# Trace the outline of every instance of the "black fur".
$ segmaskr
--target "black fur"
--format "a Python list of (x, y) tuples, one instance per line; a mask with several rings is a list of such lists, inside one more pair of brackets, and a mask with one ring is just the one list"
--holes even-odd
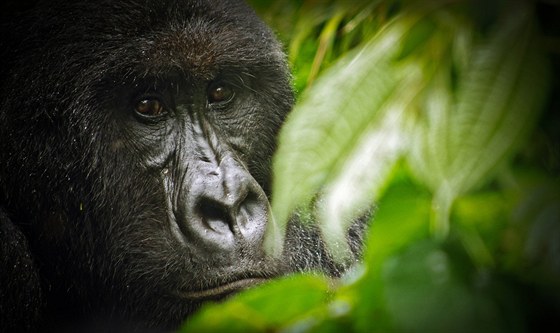
[[(0, 331), (51, 331), (107, 327), (125, 329), (174, 329), (206, 299), (180, 296), (235, 281), (250, 278), (266, 279), (296, 271), (320, 270), (337, 277), (351, 262), (340, 265), (331, 261), (315, 229), (292, 222), (288, 229), (284, 258), (272, 258), (261, 249), (270, 189), (270, 162), (278, 131), (294, 101), (283, 51), (271, 32), (246, 5), (238, 1), (206, 0), (128, 0), (48, 1), (34, 3), (22, 1), (2, 4), (2, 58), (0, 102)], [(213, 201), (198, 202), (208, 196), (238, 185), (235, 180), (209, 181), (216, 167), (239, 178), (249, 194), (242, 204), (248, 211), (248, 228), (238, 223), (227, 208), (216, 208)], [(135, 104), (145, 99), (162, 101), (166, 111), (164, 117), (143, 117), (135, 113)], [(234, 92), (233, 100), (213, 104), (207, 101), (207, 91), (215, 83), (226, 83)], [(193, 224), (194, 213), (204, 215), (203, 221), (225, 231), (214, 232), (212, 227)], [(358, 253), (361, 240), (361, 228), (352, 231), (351, 242)], [(225, 293), (207, 298), (221, 298)]]

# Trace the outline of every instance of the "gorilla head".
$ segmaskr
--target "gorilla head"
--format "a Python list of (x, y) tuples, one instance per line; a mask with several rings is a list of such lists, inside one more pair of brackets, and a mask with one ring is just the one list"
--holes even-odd
[[(10, 329), (33, 329), (35, 325), (49, 329), (107, 322), (125, 326), (174, 328), (204, 300), (220, 298), (279, 275), (301, 270), (321, 270), (335, 276), (345, 269), (330, 260), (315, 229), (291, 222), (289, 226), (283, 258), (272, 258), (263, 251), (263, 237), (269, 221), (270, 163), (280, 126), (293, 104), (290, 78), (280, 44), (252, 11), (239, 1), (205, 0), (133, 0), (59, 1), (20, 4), (16, 13), (4, 11), (3, 19), (0, 152), (0, 268), (3, 272), (0, 291), (3, 325)], [(361, 237), (356, 233), (351, 241), (358, 244)]]

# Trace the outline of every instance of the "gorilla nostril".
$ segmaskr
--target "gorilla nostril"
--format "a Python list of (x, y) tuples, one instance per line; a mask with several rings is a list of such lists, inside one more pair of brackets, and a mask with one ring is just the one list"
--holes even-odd
[(261, 202), (260, 198), (257, 193), (253, 192), (254, 191), (249, 191), (246, 196), (242, 201), (240, 204), (240, 211), (244, 213), (246, 217), (250, 217), (255, 209), (255, 207), (259, 206)]
[(210, 229), (216, 232), (220, 233), (229, 232), (233, 232), (233, 226), (232, 215), (229, 209), (224, 205), (216, 201), (209, 198), (203, 198), (196, 204), (196, 211), (197, 215), (201, 218), (204, 224)]

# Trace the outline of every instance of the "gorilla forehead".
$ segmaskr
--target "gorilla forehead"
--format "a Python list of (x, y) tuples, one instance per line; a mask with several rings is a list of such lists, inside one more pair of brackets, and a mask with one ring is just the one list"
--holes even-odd
[[(37, 18), (34, 26), (40, 25), (43, 29), (34, 29), (42, 34), (34, 39), (44, 44), (47, 52), (63, 53), (73, 58), (85, 52), (97, 55), (97, 57), (80, 57), (80, 65), (84, 68), (84, 58), (90, 60), (93, 66), (102, 61), (105, 67), (97, 70), (116, 70), (131, 71), (154, 75), (175, 71), (195, 73), (201, 78), (209, 79), (224, 67), (275, 66), (283, 62), (284, 57), (280, 46), (267, 28), (256, 16), (252, 10), (238, 0), (218, 1), (196, 1), (174, 0), (152, 1), (130, 0), (94, 0), (83, 4), (65, 0), (59, 0), (54, 2), (46, 1), (44, 6), (54, 15), (43, 15)], [(58, 20), (51, 22), (50, 17), (61, 16), (68, 16), (68, 20)], [(61, 46), (57, 49), (51, 49), (47, 46), (52, 43)], [(76, 35), (84, 36), (82, 40), (76, 40)]]
[(130, 54), (134, 53), (138, 56), (137, 61), (140, 68), (145, 67), (145, 71), (154, 74), (172, 72), (178, 70), (196, 74), (197, 78), (204, 79), (211, 79), (218, 72), (225, 68), (261, 67), (264, 65), (277, 63), (283, 60), (281, 50), (261, 49), (257, 47), (260, 43), (252, 38), (243, 38), (244, 34), (238, 27), (225, 28), (221, 26), (213, 26), (212, 22), (196, 19), (185, 22), (179, 26), (173, 26), (164, 33), (155, 32), (135, 41), (130, 46), (136, 50), (127, 52)]

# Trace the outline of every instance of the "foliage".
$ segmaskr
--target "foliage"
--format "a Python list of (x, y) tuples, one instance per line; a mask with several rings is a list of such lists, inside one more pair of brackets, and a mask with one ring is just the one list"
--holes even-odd
[[(413, 1), (321, 2), (306, 0), (269, 3), (255, 0), (255, 4), (286, 41), (300, 98), (283, 131), (274, 164), (273, 213), (281, 231), (294, 209), (315, 202), (320, 228), (334, 258), (341, 261), (347, 253), (344, 238), (349, 223), (376, 202), (376, 213), (369, 234), (363, 265), (354, 269), (339, 281), (328, 281), (324, 277), (305, 274), (285, 278), (243, 293), (222, 304), (206, 306), (183, 328), (183, 332), (253, 332), (424, 331), (438, 332), (505, 331), (522, 332), (545, 328), (560, 310), (560, 209), (558, 137), (549, 121), (558, 122), (558, 117), (545, 110), (555, 104), (550, 89), (552, 67), (541, 45), (542, 39), (533, 5), (528, 2), (491, 2), (483, 16), (473, 2), (445, 1), (417, 2)], [(280, 250), (271, 236), (267, 243), (272, 250)]]

